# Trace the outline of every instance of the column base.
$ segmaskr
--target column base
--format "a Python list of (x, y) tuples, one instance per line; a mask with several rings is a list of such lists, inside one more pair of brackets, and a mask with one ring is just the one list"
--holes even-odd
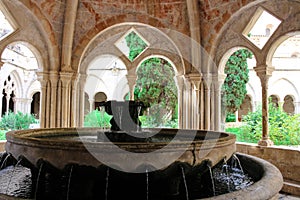
[(261, 146), (273, 146), (274, 145), (273, 141), (268, 138), (269, 139), (263, 139), (258, 142), (258, 145)]

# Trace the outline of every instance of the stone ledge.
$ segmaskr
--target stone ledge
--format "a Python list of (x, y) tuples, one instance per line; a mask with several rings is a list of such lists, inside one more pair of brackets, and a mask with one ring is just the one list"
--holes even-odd
[(284, 192), (288, 194), (292, 194), (296, 196), (299, 196), (300, 198), (300, 183), (298, 182), (292, 182), (288, 180), (284, 180), (284, 184), (282, 190)]
[(260, 146), (256, 144), (248, 143), (237, 142), (236, 144), (237, 152), (255, 156), (263, 159), (268, 161), (277, 167), (281, 172), (284, 179), (284, 184), (282, 190), (282, 192), (290, 194), (297, 196), (300, 196), (300, 158), (299, 160), (300, 154), (300, 148), (293, 148), (282, 146), (270, 146), (266, 147), (264, 146)]

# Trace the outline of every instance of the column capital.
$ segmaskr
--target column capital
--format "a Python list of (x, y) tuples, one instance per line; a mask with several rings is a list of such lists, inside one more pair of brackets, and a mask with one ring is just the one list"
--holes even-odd
[(187, 74), (186, 77), (192, 84), (195, 90), (200, 90), (200, 86), (202, 81), (202, 75), (198, 73), (194, 73), (190, 74)]
[(60, 72), (59, 74), (61, 82), (62, 80), (63, 86), (64, 86), (70, 83), (72, 78), (73, 74), (72, 72)]
[(265, 84), (271, 76), (275, 68), (273, 67), (271, 67), (267, 65), (259, 65), (255, 67), (254, 68), (254, 69), (257, 75), (260, 79), (263, 85), (264, 84)]

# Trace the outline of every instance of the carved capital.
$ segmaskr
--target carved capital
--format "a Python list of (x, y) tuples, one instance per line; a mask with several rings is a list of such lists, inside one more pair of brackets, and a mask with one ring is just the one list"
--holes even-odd
[(261, 81), (261, 83), (263, 87), (267, 85), (268, 81), (271, 76), (273, 71), (274, 71), (274, 67), (270, 67), (266, 65), (261, 65), (254, 67), (254, 69)]
[(68, 72), (60, 72), (59, 74), (61, 82), (62, 80), (62, 85), (63, 87), (67, 87), (67, 85), (71, 82), (73, 74), (74, 73)]

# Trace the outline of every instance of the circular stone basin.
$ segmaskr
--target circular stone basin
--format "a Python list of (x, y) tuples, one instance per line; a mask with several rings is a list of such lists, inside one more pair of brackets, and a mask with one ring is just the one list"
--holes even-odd
[[(235, 136), (227, 133), (198, 130), (162, 129), (146, 129), (141, 135), (150, 137), (134, 140), (126, 134), (140, 134), (137, 133), (112, 132), (95, 128), (57, 128), (53, 129), (38, 129), (7, 132), (6, 153), (18, 160), (26, 158), (26, 166), (28, 161), (35, 166), (31, 168), (33, 176), (33, 194), (31, 195), (33, 199), (56, 199), (65, 195), (66, 199), (99, 199), (107, 199), (107, 191), (111, 199), (119, 199), (111, 196), (116, 195), (121, 195), (126, 199), (143, 199), (158, 200), (166, 200), (165, 195), (175, 195), (172, 199), (186, 199), (187, 188), (195, 186), (199, 189), (204, 188), (204, 193), (212, 182), (209, 169), (213, 166), (229, 162), (233, 154), (239, 158), (242, 170), (251, 177), (254, 183), (242, 189), (217, 196), (207, 195), (212, 199), (245, 199), (262, 200), (275, 199), (283, 184), (282, 175), (276, 167), (264, 160), (251, 156), (235, 153)], [(102, 159), (119, 169), (125, 166), (118, 166), (117, 158), (129, 159), (124, 152), (129, 152), (137, 154), (153, 154), (156, 160), (166, 160), (177, 152), (181, 155), (163, 170), (158, 163), (152, 163), (151, 167), (159, 170), (151, 172), (145, 171), (139, 174), (127, 173), (112, 169), (102, 162)], [(137, 169), (150, 164), (149, 160), (129, 160), (133, 169)], [(20, 199), (17, 197), (0, 194), (0, 199)], [(201, 183), (193, 181), (196, 174), (201, 176)], [(98, 192), (92, 192), (90, 183), (93, 183)], [(111, 151), (115, 146), (124, 151)], [(190, 198), (194, 200), (201, 199), (196, 196)], [(19, 167), (16, 163), (13, 173)], [(9, 167), (1, 171), (5, 174)], [(89, 198), (92, 194), (93, 198)]]
[[(34, 165), (37, 166), (38, 160), (42, 159), (48, 162), (58, 169), (63, 169), (68, 163), (98, 167), (104, 164), (129, 171), (126, 169), (136, 169), (142, 166), (147, 165), (154, 169), (162, 169), (163, 165), (158, 162), (151, 163), (151, 159), (160, 160), (164, 161), (166, 158), (179, 156), (172, 162), (183, 162), (193, 167), (199, 165), (204, 161), (209, 161), (210, 166), (213, 166), (222, 160), (229, 159), (236, 150), (235, 143), (235, 135), (222, 132), (218, 132), (198, 130), (164, 129), (147, 129), (142, 132), (151, 135), (151, 140), (143, 142), (139, 141), (121, 141), (119, 140), (111, 141), (106, 136), (103, 140), (103, 134), (109, 133), (118, 136), (119, 132), (113, 133), (96, 128), (55, 128), (51, 129), (36, 129), (17, 131), (12, 131), (7, 133), (7, 142), (5, 147), (6, 151), (16, 158), (23, 156)], [(124, 159), (124, 152), (130, 152), (139, 154), (143, 153), (151, 155), (153, 157), (128, 162), (128, 166), (119, 166), (119, 159)], [(114, 151), (116, 147), (124, 151)], [(106, 160), (104, 163), (99, 160)]]

